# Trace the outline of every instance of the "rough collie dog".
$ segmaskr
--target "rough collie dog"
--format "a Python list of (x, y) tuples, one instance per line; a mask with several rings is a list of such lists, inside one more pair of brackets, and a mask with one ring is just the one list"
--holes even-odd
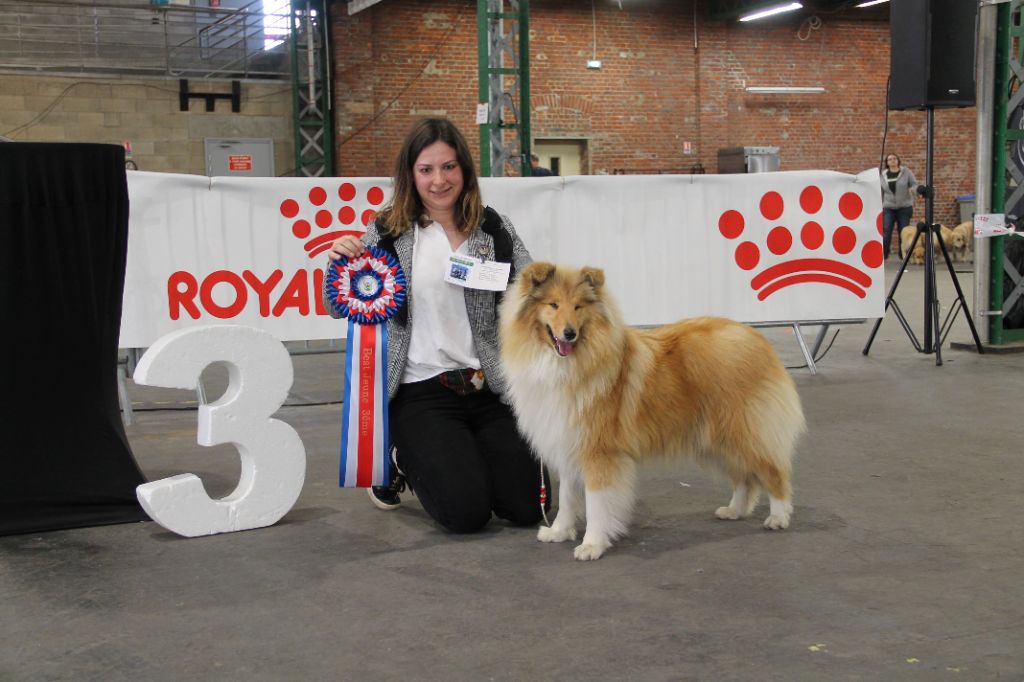
[(527, 266), (505, 295), (500, 312), (501, 358), (518, 424), (537, 454), (559, 476), (559, 509), (551, 527), (541, 527), (537, 538), (545, 543), (576, 540), (576, 518), (585, 511), (586, 531), (574, 554), (578, 560), (596, 560), (626, 531), (633, 504), (637, 462), (647, 458), (692, 456), (724, 473), (732, 483), (732, 500), (714, 512), (719, 519), (738, 520), (752, 513), (763, 489), (770, 497), (770, 512), (763, 525), (770, 530), (787, 528), (791, 514), (791, 461), (796, 440), (806, 425), (795, 385), (769, 342), (758, 331), (733, 321), (709, 317), (690, 319), (645, 332), (625, 326), (618, 307), (605, 290), (603, 270), (587, 267), (576, 269), (539, 262)]

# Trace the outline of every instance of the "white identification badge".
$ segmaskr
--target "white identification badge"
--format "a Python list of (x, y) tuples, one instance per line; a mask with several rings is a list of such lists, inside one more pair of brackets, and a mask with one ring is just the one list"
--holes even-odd
[(496, 291), (504, 291), (507, 287), (509, 279), (511, 264), (493, 261), (484, 261), (475, 257), (451, 252), (447, 261), (444, 280), (449, 283), (469, 288)]

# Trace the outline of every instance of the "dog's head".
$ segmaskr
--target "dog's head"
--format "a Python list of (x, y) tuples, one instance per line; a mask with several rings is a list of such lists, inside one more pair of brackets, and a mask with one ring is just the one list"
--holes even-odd
[(958, 249), (963, 249), (966, 245), (966, 239), (964, 233), (958, 230), (952, 231), (952, 236), (951, 240), (953, 248)]
[(548, 345), (561, 357), (571, 356), (579, 344), (585, 343), (589, 326), (607, 323), (607, 310), (603, 303), (604, 272), (600, 269), (591, 267), (575, 269), (542, 262), (535, 262), (524, 268), (517, 282), (520, 305), (517, 315), (520, 321), (530, 326), (530, 332), (537, 341)]

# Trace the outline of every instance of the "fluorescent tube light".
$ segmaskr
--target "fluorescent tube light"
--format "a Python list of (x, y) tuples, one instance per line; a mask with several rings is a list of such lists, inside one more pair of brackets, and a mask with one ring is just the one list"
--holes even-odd
[(857, 8), (862, 8), (884, 3), (885, 2), (889, 2), (889, 0), (869, 0), (860, 3), (854, 6)]
[(820, 86), (772, 86), (756, 87), (752, 86), (744, 88), (746, 92), (757, 94), (820, 94), (826, 92), (825, 88)]
[(798, 2), (790, 2), (790, 3), (779, 5), (754, 12), (740, 17), (738, 21), (743, 22), (750, 21), (782, 13), (799, 9), (803, 7), (802, 3)]

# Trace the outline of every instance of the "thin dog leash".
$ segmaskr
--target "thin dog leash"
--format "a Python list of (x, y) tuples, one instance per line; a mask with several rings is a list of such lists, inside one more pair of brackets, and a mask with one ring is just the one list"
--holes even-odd
[(550, 528), (551, 524), (546, 515), (545, 505), (547, 500), (547, 488), (545, 482), (543, 461), (540, 464), (540, 482), (541, 480), (539, 499), (541, 512), (545, 524)]

